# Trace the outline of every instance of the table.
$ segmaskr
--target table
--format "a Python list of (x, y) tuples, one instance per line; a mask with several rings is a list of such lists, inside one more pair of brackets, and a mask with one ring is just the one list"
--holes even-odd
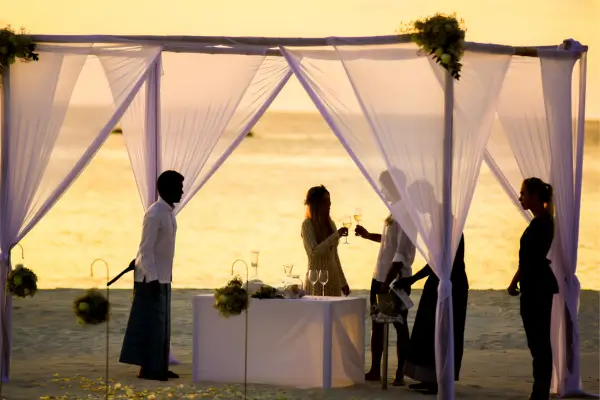
[[(306, 297), (301, 299), (272, 299), (267, 300), (251, 299), (248, 315), (248, 382), (300, 388), (323, 388), (342, 387), (364, 382), (366, 304), (363, 298), (319, 297)], [(206, 381), (236, 383), (243, 382), (244, 370), (244, 345), (245, 319), (244, 314), (228, 318), (221, 317), (213, 307), (214, 299), (212, 295), (201, 295), (193, 297), (193, 382)]]

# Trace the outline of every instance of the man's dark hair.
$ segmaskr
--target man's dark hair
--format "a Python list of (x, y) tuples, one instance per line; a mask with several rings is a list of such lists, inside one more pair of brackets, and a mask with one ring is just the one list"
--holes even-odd
[(164, 198), (166, 195), (168, 198), (168, 193), (173, 190), (175, 186), (183, 183), (184, 179), (183, 175), (175, 171), (171, 170), (168, 170), (160, 174), (157, 181), (157, 190), (160, 196)]

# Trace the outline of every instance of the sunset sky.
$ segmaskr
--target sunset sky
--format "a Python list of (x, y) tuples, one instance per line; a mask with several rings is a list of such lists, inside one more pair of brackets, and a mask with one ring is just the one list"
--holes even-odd
[[(16, 27), (23, 26), (33, 33), (76, 34), (153, 34), (157, 35), (178, 34), (202, 35), (257, 36), (343, 36), (393, 34), (400, 22), (441, 12), (457, 12), (465, 21), (467, 28), (467, 40), (517, 45), (538, 45), (559, 44), (564, 38), (573, 38), (590, 46), (588, 77), (588, 92), (587, 115), (591, 118), (600, 118), (600, 0), (505, 0), (501, 2), (489, 0), (436, 0), (407, 2), (402, 0), (256, 0), (252, 1), (154, 0), (0, 0), (0, 26), (11, 24)], [(278, 108), (311, 108), (309, 100), (298, 88), (291, 88), (274, 106)]]

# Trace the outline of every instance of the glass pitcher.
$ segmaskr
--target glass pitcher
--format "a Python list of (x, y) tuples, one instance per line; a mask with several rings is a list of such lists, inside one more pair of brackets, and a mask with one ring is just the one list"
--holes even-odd
[(284, 276), (283, 280), (279, 286), (279, 291), (285, 298), (289, 299), (293, 299), (302, 297), (304, 292), (303, 287), (303, 282), (301, 278), (297, 275), (292, 275), (293, 265), (289, 264), (290, 265), (284, 265)]

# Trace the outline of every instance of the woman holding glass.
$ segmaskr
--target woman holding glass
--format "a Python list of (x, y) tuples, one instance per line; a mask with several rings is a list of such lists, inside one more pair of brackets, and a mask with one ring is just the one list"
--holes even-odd
[[(330, 217), (331, 202), (329, 191), (322, 185), (313, 187), (308, 191), (305, 202), (306, 208), (306, 217), (302, 224), (301, 235), (308, 259), (308, 269), (306, 286), (308, 294), (322, 294), (326, 296), (339, 296), (343, 294), (347, 296), (350, 292), (340, 261), (337, 248), (341, 236), (348, 236), (348, 229), (344, 227), (336, 230), (335, 224)], [(327, 271), (327, 277), (325, 285), (319, 283), (319, 271), (320, 271)], [(325, 273), (321, 272), (322, 277)]]

